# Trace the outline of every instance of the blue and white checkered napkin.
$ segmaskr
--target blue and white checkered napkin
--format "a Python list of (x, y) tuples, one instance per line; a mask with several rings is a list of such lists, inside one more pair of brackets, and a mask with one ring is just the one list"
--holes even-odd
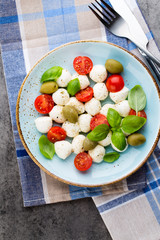
[[(147, 240), (156, 240), (160, 239), (160, 193), (159, 189), (160, 181), (160, 150), (158, 145), (145, 166), (133, 175), (126, 179), (118, 183), (108, 186), (100, 188), (83, 188), (67, 185), (56, 180), (47, 175), (30, 159), (21, 142), (17, 131), (15, 111), (16, 105), (16, 101), (19, 89), (26, 74), (35, 63), (39, 59), (46, 53), (54, 48), (67, 42), (83, 39), (105, 40), (119, 45), (131, 51), (140, 57), (134, 45), (126, 40), (114, 36), (108, 32), (103, 27), (88, 9), (89, 0), (29, 0), (25, 1), (1, 0), (0, 25), (0, 37), (2, 49), (2, 55), (9, 100), (14, 135), (21, 180), (24, 203), (24, 206), (32, 206), (87, 197), (92, 197), (100, 213), (114, 240), (142, 239)], [(127, 3), (141, 24), (150, 42), (149, 48), (155, 55), (160, 56), (158, 49), (137, 5), (135, 0), (129, 0)], [(146, 176), (147, 178), (147, 187), (146, 184)]]

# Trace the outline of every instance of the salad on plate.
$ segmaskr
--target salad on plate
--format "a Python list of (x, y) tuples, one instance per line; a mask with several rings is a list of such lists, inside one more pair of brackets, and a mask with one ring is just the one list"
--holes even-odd
[[(86, 56), (78, 56), (73, 61), (73, 66), (76, 72), (72, 74), (67, 70), (59, 66), (54, 66), (44, 72), (41, 78), (41, 82), (40, 95), (35, 99), (34, 103), (36, 110), (43, 115), (35, 120), (35, 124), (38, 131), (42, 133), (38, 143), (40, 152), (48, 159), (54, 159), (54, 153), (61, 159), (66, 159), (72, 153), (76, 154), (74, 160), (74, 164), (77, 169), (81, 171), (86, 171), (92, 166), (93, 162), (100, 163), (103, 161), (110, 163), (114, 162), (120, 157), (120, 153), (125, 151), (129, 145), (136, 146), (143, 144), (146, 140), (145, 136), (137, 131), (143, 127), (147, 120), (147, 116), (144, 110), (146, 105), (146, 95), (140, 85), (135, 85), (132, 89), (128, 89), (125, 85), (124, 80), (120, 73), (125, 70), (120, 62), (114, 59), (107, 59), (105, 65), (94, 65), (91, 59)], [(112, 99), (112, 103), (103, 103), (108, 98)], [(113, 147), (113, 151), (106, 151), (109, 145)]]

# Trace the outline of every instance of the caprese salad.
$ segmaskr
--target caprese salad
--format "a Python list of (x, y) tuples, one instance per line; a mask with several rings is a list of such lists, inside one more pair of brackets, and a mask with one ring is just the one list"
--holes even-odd
[[(144, 109), (146, 105), (146, 96), (141, 86), (137, 85), (130, 90), (125, 86), (123, 77), (119, 74), (124, 70), (122, 64), (118, 61), (114, 59), (108, 59), (104, 65), (93, 65), (91, 58), (84, 56), (77, 56), (73, 62), (73, 66), (76, 72), (72, 75), (68, 70), (56, 65), (45, 71), (41, 78), (41, 83), (40, 94), (35, 100), (34, 104), (37, 111), (44, 115), (35, 119), (35, 123), (37, 130), (43, 134), (39, 140), (39, 148), (41, 153), (48, 159), (52, 159), (55, 153), (60, 159), (66, 159), (73, 151), (76, 155), (74, 162), (75, 167), (81, 171), (85, 171), (90, 168), (93, 162), (98, 163), (103, 161), (111, 163), (118, 159), (121, 152), (125, 151), (129, 145), (136, 146), (142, 144), (146, 141), (145, 136), (137, 132), (146, 122), (147, 117)], [(102, 101), (109, 97), (114, 103), (107, 103), (102, 106)], [(110, 144), (115, 151), (108, 153), (106, 147)], [(94, 87), (90, 86), (90, 81), (94, 82)], [(73, 139), (69, 142), (67, 139)]]

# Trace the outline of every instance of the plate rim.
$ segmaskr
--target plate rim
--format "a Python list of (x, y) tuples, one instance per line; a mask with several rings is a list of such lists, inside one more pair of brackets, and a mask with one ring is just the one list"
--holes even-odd
[(150, 156), (154, 150), (158, 142), (160, 135), (160, 127), (154, 142), (149, 152), (145, 158), (143, 160), (135, 169), (121, 177), (113, 181), (107, 183), (97, 184), (89, 185), (91, 184), (80, 184), (72, 182), (69, 181), (57, 176), (56, 175), (52, 173), (39, 163), (39, 162), (33, 155), (29, 149), (24, 139), (20, 125), (19, 114), (19, 106), (22, 90), (26, 81), (33, 70), (42, 60), (55, 51), (64, 47), (74, 44), (87, 42), (89, 43), (93, 42), (98, 43), (104, 43), (118, 48), (126, 52), (136, 59), (147, 71), (151, 78), (155, 86), (160, 100), (160, 91), (158, 85), (151, 72), (143, 62), (135, 55), (126, 49), (118, 45), (106, 41), (96, 40), (77, 40), (79, 41), (74, 41), (67, 43), (55, 48), (52, 50), (46, 53), (43, 57), (38, 60), (30, 70), (24, 79), (22, 83), (18, 94), (16, 106), (16, 120), (18, 132), (23, 145), (25, 149), (30, 157), (35, 163), (41, 169), (46, 173), (55, 179), (56, 179), (63, 183), (72, 185), (80, 187), (98, 187), (107, 186), (111, 184), (116, 183), (128, 177), (134, 173), (139, 169), (140, 169)]

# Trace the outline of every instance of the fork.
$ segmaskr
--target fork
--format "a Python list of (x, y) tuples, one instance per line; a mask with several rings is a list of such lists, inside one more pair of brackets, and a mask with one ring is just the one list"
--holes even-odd
[[(110, 32), (117, 36), (122, 37), (128, 38), (131, 41), (136, 44), (139, 49), (140, 53), (143, 55), (150, 66), (151, 67), (158, 78), (160, 81), (160, 72), (158, 68), (155, 64), (156, 63), (160, 68), (160, 60), (158, 59), (143, 46), (138, 43), (137, 42), (131, 34), (130, 35), (129, 27), (126, 21), (111, 7), (103, 0), (99, 0), (103, 3), (103, 5), (101, 4), (96, 0), (94, 1), (100, 6), (103, 11), (102, 11), (93, 3), (91, 3), (93, 7), (89, 6), (91, 5), (88, 6), (95, 15), (105, 26)], [(152, 58), (152, 62), (151, 60)]]

